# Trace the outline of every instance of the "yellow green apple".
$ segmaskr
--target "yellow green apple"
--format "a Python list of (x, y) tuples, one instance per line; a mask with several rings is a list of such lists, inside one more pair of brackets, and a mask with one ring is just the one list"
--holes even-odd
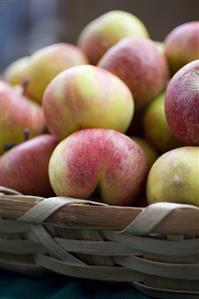
[(43, 132), (45, 128), (45, 122), (42, 108), (37, 104), (29, 100), (21, 95), (13, 88), (6, 83), (0, 80), (0, 154), (4, 153), (4, 146), (7, 144), (16, 144), (20, 143), (24, 141), (24, 136), (23, 132), (27, 127), (29, 130), (29, 137), (31, 138)]
[(146, 139), (149, 143), (153, 145), (155, 149), (162, 153), (174, 148), (180, 146), (180, 142), (174, 137), (168, 125), (166, 118), (164, 106), (165, 97), (165, 93), (163, 93), (160, 95), (151, 102), (147, 107), (144, 114), (143, 120), (144, 134)]
[(6, 69), (3, 74), (5, 81), (12, 85), (23, 85), (23, 82), (26, 81), (26, 72), (30, 59), (30, 57), (22, 57), (9, 65)]
[(148, 33), (146, 28), (140, 19), (134, 15), (130, 13), (125, 11), (116, 10), (114, 11), (110, 11), (102, 15), (88, 24), (83, 30), (80, 35), (78, 40), (78, 44), (83, 51), (85, 52), (89, 59), (92, 64), (97, 64), (100, 59), (105, 53), (106, 51), (117, 43), (122, 39), (129, 36), (142, 37), (148, 37)]
[(26, 72), (26, 77), (29, 82), (27, 86), (26, 95), (39, 103), (43, 102), (42, 101), (42, 97), (45, 90), (50, 81), (58, 74), (62, 71), (71, 67), (89, 63), (84, 53), (77, 47), (71, 44), (63, 43), (57, 43), (59, 44), (54, 44), (41, 49), (34, 53), (30, 58)]
[(195, 146), (195, 147), (188, 146), (171, 150), (163, 155), (157, 159), (150, 170), (147, 181), (147, 198), (149, 203), (162, 202), (171, 202), (191, 204), (199, 206), (199, 147)]
[(89, 65), (84, 65), (71, 68), (61, 73), (52, 80), (45, 91), (43, 99), (43, 107), (48, 129), (53, 134), (60, 140), (66, 137), (70, 134), (78, 130), (85, 128), (108, 128), (123, 132), (126, 131), (132, 119), (134, 111), (134, 104), (132, 94), (126, 85), (117, 77), (103, 69)]
[(150, 168), (152, 165), (158, 157), (158, 154), (154, 148), (144, 139), (136, 136), (137, 137), (131, 137), (134, 142), (140, 146), (140, 147), (143, 151), (147, 159), (148, 159), (149, 164)]

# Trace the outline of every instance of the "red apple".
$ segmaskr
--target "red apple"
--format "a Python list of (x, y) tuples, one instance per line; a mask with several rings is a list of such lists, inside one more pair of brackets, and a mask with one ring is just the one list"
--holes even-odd
[(45, 122), (42, 108), (37, 104), (20, 95), (18, 91), (10, 86), (6, 83), (2, 81), (0, 81), (0, 135), (0, 154), (3, 153), (5, 144), (17, 144), (24, 141), (24, 137), (23, 132), (25, 128), (28, 128), (30, 133), (29, 136), (31, 138), (43, 132), (45, 128)]
[(172, 71), (175, 72), (186, 64), (194, 60), (199, 59), (199, 21), (191, 21), (193, 22), (188, 22), (178, 26), (170, 32), (166, 38), (165, 43), (165, 51)]
[(140, 38), (135, 38), (129, 37), (124, 39), (113, 47), (103, 56), (98, 65), (116, 75), (125, 82), (130, 89), (134, 97), (135, 103), (136, 108), (140, 108), (146, 105), (150, 101), (165, 88), (168, 78), (168, 68), (165, 56), (157, 47), (154, 42), (148, 39)]
[(49, 178), (54, 191), (59, 196), (69, 196), (79, 198), (87, 198), (92, 195), (97, 187), (101, 194), (101, 199), (106, 203), (114, 205), (131, 205), (134, 203), (136, 196), (141, 190), (149, 168), (147, 160), (141, 148), (127, 136), (114, 130), (102, 129), (84, 129), (71, 135), (60, 143), (53, 152), (49, 165)]
[(7, 152), (0, 157), (0, 185), (3, 186), (14, 189), (24, 194), (42, 196), (48, 196), (53, 193), (49, 182), (48, 175), (48, 166), (51, 155), (57, 143), (56, 139), (52, 135), (44, 134), (36, 137), (19, 145), (18, 145)]
[(165, 109), (167, 118), (168, 124), (173, 134), (181, 141), (186, 145), (199, 145), (199, 59), (188, 64), (179, 70), (174, 76), (171, 80), (168, 86), (166, 93)]

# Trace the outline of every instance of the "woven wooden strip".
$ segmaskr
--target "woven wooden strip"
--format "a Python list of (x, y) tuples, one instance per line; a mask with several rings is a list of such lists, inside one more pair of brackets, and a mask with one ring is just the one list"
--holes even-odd
[(12, 220), (0, 219), (0, 233), (10, 234), (14, 234), (25, 233), (29, 230), (29, 224), (17, 222), (18, 221)]
[(188, 291), (182, 290), (182, 292), (179, 288), (179, 290), (172, 290), (164, 288), (152, 287), (146, 285), (140, 284), (142, 283), (135, 282), (134, 285), (138, 290), (152, 297), (152, 298), (171, 299), (198, 299), (199, 297), (199, 292), (197, 291)]
[(76, 199), (67, 197), (53, 197), (49, 198), (46, 198), (37, 203), (38, 204), (34, 206), (26, 213), (21, 217), (17, 219), (20, 221), (33, 223), (38, 224), (39, 224), (43, 222), (50, 216), (59, 209), (64, 206), (71, 204), (87, 204), (100, 206), (101, 205), (106, 205), (89, 201)]
[(147, 252), (157, 254), (171, 256), (190, 256), (199, 255), (199, 238), (182, 240), (180, 241), (169, 241), (161, 239), (145, 237), (132, 236), (126, 235), (121, 235), (112, 231), (103, 231), (104, 236), (109, 240), (123, 243), (135, 250), (138, 250), (147, 253)]
[(0, 192), (3, 196), (3, 194), (10, 195), (21, 195), (21, 193), (15, 190), (2, 186), (0, 186)]
[(192, 291), (199, 291), (199, 284), (197, 280), (188, 280), (180, 279), (168, 278), (150, 275), (146, 276), (145, 275), (144, 284), (145, 285), (153, 287), (163, 288), (177, 290)]
[(133, 256), (129, 257), (116, 257), (115, 259), (116, 263), (125, 267), (127, 267), (136, 271), (140, 271), (140, 272), (149, 274), (161, 277), (175, 278), (179, 279), (194, 280), (198, 280), (199, 282), (199, 264), (179, 264), (169, 263), (163, 262), (165, 263), (155, 261), (147, 260), (139, 257)]
[(86, 254), (94, 255), (109, 256), (120, 256), (120, 255), (124, 256), (129, 255), (135, 255), (139, 253), (139, 251), (137, 251), (133, 250), (124, 244), (121, 244), (116, 242), (106, 241), (102, 241), (74, 240), (70, 240), (58, 238), (54, 239), (60, 244), (61, 244), (64, 249), (70, 252)]
[(48, 250), (44, 247), (38, 244), (34, 244), (34, 243), (28, 240), (12, 240), (0, 239), (0, 252), (3, 252), (17, 254), (22, 255), (27, 254), (34, 255), (40, 253), (46, 253), (47, 251)]
[(143, 281), (144, 278), (143, 274), (123, 267), (119, 267), (97, 266), (90, 266), (72, 265), (55, 259), (44, 255), (38, 255), (35, 259), (37, 265), (49, 270), (62, 274), (74, 277), (99, 280), (106, 281), (111, 281), (118, 282), (116, 281), (126, 282), (135, 280), (138, 281)]
[(128, 234), (136, 236), (140, 236), (147, 235), (152, 232), (157, 225), (167, 216), (173, 211), (177, 209), (185, 209), (183, 208), (190, 209), (196, 209), (198, 212), (199, 210), (198, 208), (193, 206), (194, 205), (187, 205), (170, 203), (160, 202), (161, 203), (157, 203), (150, 205), (141, 212), (124, 230), (119, 233), (124, 234)]
[(80, 260), (72, 255), (66, 251), (65, 251), (63, 247), (62, 247), (57, 243), (54, 240), (42, 225), (32, 225), (31, 228), (31, 230), (38, 240), (40, 244), (41, 244), (46, 248), (48, 249), (48, 253), (49, 252), (54, 256), (58, 258), (61, 258), (62, 260), (73, 264), (73, 263), (78, 265), (80, 264), (84, 265), (84, 263)]
[(45, 271), (41, 268), (43, 267), (38, 267), (37, 265), (29, 263), (24, 262), (26, 261), (22, 262), (24, 263), (11, 260), (12, 261), (1, 259), (0, 257), (0, 268), (5, 270), (17, 272), (23, 273), (29, 275), (39, 274)]
[[(47, 219), (47, 223), (53, 223), (63, 227), (74, 227), (102, 229), (108, 229), (121, 230), (131, 223), (143, 209), (139, 208), (123, 207), (101, 206), (75, 205), (68, 205), (70, 206), (64, 207), (53, 214)], [(153, 231), (153, 233), (172, 234), (199, 235), (199, 214), (197, 209), (179, 209), (175, 210), (159, 224), (157, 226)], [(5, 196), (0, 196), (0, 216), (9, 219), (17, 219), (21, 217), (35, 205), (38, 200), (33, 197), (29, 197), (28, 201), (26, 196)], [(189, 226), (185, 220), (184, 219), (189, 219)]]

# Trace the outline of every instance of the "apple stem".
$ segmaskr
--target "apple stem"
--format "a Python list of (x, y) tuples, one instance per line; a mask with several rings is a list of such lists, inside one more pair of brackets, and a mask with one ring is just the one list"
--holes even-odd
[(29, 128), (25, 128), (23, 132), (24, 136), (24, 141), (28, 141), (29, 139), (30, 129)]
[(25, 96), (26, 96), (27, 92), (27, 90), (30, 80), (29, 79), (25, 79), (24, 81), (23, 79), (22, 88), (22, 95)]

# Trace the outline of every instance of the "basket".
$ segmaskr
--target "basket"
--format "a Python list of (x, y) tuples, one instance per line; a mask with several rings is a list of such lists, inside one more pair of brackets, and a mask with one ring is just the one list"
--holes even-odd
[(95, 202), (72, 198), (60, 197), (43, 198), (23, 195), (13, 190), (1, 187), (0, 192), (0, 268), (30, 274), (37, 274), (46, 271), (52, 271), (64, 275), (81, 278), (117, 282), (132, 283), (136, 288), (149, 295), (160, 298), (171, 298), (171, 294), (176, 298), (199, 298), (199, 208), (189, 205), (162, 203), (153, 204), (145, 208), (122, 207), (110, 206)]

